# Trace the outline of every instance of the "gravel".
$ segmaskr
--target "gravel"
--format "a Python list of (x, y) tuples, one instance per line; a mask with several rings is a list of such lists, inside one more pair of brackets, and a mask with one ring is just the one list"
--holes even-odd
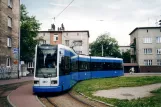
[(152, 96), (154, 95), (151, 93), (150, 92), (161, 87), (161, 83), (156, 84), (148, 85), (137, 87), (121, 87), (116, 89), (104, 90), (97, 91), (92, 95), (97, 96), (109, 98), (124, 99), (128, 99), (128, 100), (140, 98)]

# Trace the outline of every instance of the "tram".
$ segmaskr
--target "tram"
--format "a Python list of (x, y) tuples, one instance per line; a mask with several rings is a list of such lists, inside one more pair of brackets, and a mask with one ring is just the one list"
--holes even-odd
[(78, 55), (70, 48), (66, 46), (60, 44), (56, 45), (49, 45), (45, 44), (40, 46), (36, 46), (35, 57), (34, 79), (33, 91), (34, 93), (53, 92), (61, 92), (69, 89), (79, 81), (88, 79), (97, 78), (116, 77), (125, 75), (124, 74), (123, 63), (123, 59), (119, 58), (101, 57), (90, 56), (82, 55)]

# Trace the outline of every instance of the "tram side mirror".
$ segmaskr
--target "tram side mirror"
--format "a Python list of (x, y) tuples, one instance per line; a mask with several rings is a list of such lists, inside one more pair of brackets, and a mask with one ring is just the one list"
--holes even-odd
[(61, 51), (59, 51), (60, 56), (61, 55)]

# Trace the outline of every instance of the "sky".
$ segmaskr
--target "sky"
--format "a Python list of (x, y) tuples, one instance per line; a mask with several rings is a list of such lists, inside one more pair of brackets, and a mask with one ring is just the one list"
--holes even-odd
[[(30, 16), (36, 16), (36, 19), (41, 23), (42, 23), (40, 31), (41, 30), (47, 30), (51, 28), (51, 24), (54, 23), (56, 24), (56, 27), (60, 27), (61, 23), (63, 23), (65, 27), (65, 30), (89, 30), (90, 35), (89, 42), (90, 43), (96, 40), (97, 37), (102, 34), (107, 33), (118, 41), (119, 45), (129, 45), (130, 43), (130, 38), (129, 33), (134, 29), (137, 27), (145, 27), (158, 26), (158, 22), (161, 17), (161, 8), (160, 3), (161, 5), (161, 0), (74, 0), (74, 1), (63, 13), (58, 16), (58, 14), (73, 0), (21, 0), (22, 1), (20, 2), (26, 6)], [(53, 18), (54, 18), (55, 16), (55, 22)]]

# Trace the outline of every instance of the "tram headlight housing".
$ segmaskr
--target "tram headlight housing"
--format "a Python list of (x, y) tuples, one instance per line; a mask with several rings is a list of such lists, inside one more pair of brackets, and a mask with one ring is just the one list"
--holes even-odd
[(38, 80), (34, 80), (34, 84), (39, 84), (39, 81)]
[(57, 80), (53, 80), (52, 79), (51, 84), (57, 84)]

